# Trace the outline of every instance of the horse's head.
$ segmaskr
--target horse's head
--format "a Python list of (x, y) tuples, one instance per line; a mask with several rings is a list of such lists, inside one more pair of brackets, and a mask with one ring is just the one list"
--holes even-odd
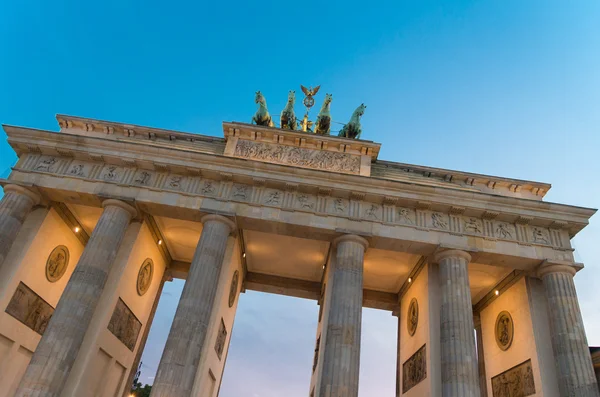
[(332, 95), (328, 93), (326, 93), (324, 101), (324, 106), (328, 106), (332, 101)]
[(295, 102), (295, 90), (290, 90), (288, 94), (288, 103), (294, 104)]
[(363, 116), (366, 108), (366, 104), (365, 106), (363, 102), (355, 111), (355, 114), (360, 117), (361, 116)]
[(260, 91), (257, 91), (255, 94), (255, 103), (260, 104), (261, 104), (265, 105), (266, 103), (265, 99), (263, 95)]

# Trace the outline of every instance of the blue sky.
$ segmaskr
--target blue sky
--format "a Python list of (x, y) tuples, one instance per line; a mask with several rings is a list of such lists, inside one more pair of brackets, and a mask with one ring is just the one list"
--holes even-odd
[[(274, 115), (283, 108), (288, 90), (321, 83), (323, 92), (333, 93), (332, 119), (345, 123), (356, 106), (363, 102), (368, 105), (363, 121), (363, 138), (382, 142), (382, 159), (548, 182), (554, 185), (545, 200), (599, 208), (600, 190), (597, 180), (600, 169), (600, 1), (518, 0), (436, 2), (427, 0), (376, 2), (335, 1), (323, 2), (198, 2), (108, 1), (100, 2), (23, 0), (0, 2), (0, 123), (56, 130), (56, 112), (220, 136), (222, 120), (249, 121), (255, 109), (253, 92), (262, 90)], [(240, 301), (221, 397), (307, 396), (318, 307), (312, 302), (247, 292)], [(388, 313), (365, 310), (361, 376), (361, 396), (392, 396), (394, 392), (395, 321)], [(600, 345), (600, 309), (595, 288), (600, 276), (600, 220), (596, 219), (574, 240), (578, 259), (588, 267), (576, 280), (590, 343)], [(169, 310), (173, 312), (182, 283), (174, 282), (166, 287), (150, 349), (160, 356), (160, 327), (168, 330)], [(0, 132), (0, 175), (14, 163), (15, 157)], [(148, 352), (144, 376), (149, 377), (156, 364)]]

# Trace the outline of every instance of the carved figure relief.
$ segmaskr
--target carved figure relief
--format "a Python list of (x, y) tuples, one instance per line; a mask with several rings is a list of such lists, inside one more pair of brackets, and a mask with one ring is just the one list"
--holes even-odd
[(135, 183), (143, 185), (147, 185), (150, 181), (151, 175), (149, 172), (145, 171), (141, 171), (138, 175), (134, 182)]
[(531, 360), (528, 360), (492, 378), (492, 389), (493, 397), (524, 397), (532, 395), (536, 393), (533, 371), (532, 372)]
[(265, 204), (270, 205), (279, 205), (281, 201), (281, 193), (278, 191), (273, 191), (269, 193), (265, 202)]
[(13, 317), (37, 333), (42, 336), (55, 309), (27, 286), (24, 283), (20, 282), (7, 307), (5, 312)]
[(547, 235), (545, 230), (537, 227), (534, 227), (532, 231), (533, 239), (533, 243), (549, 244), (549, 240), (548, 235)]
[(511, 345), (513, 340), (514, 334), (514, 326), (512, 318), (509, 312), (503, 310), (497, 317), (495, 325), (495, 336), (496, 342), (498, 346), (501, 350), (506, 351)]
[(67, 269), (70, 257), (68, 248), (64, 245), (60, 245), (54, 248), (47, 259), (46, 266), (45, 270), (47, 279), (52, 283), (57, 281), (62, 278)]
[(181, 185), (182, 177), (180, 176), (174, 175), (170, 177), (169, 182), (169, 187), (172, 188), (177, 189), (181, 187)]
[(238, 285), (239, 279), (239, 271), (235, 270), (231, 283), (230, 287), (228, 303), (230, 308), (232, 307), (235, 302), (235, 301), (237, 294)]
[(227, 332), (225, 324), (223, 319), (221, 319), (221, 322), (216, 341), (215, 346), (215, 350), (219, 360), (221, 360), (223, 351), (224, 351), (225, 342), (227, 337)]
[(410, 302), (408, 309), (407, 316), (407, 329), (410, 336), (414, 335), (416, 331), (419, 317), (418, 302), (416, 298), (413, 298)]
[(402, 393), (405, 393), (422, 381), (427, 377), (426, 347), (424, 344), (420, 349), (411, 356), (407, 361), (403, 363), (402, 370)]
[(134, 351), (135, 347), (142, 325), (141, 323), (121, 298), (119, 298), (116, 305), (107, 328), (114, 335), (130, 350)]
[(76, 176), (80, 176), (81, 177), (85, 176), (84, 171), (84, 164), (76, 164), (72, 166), (69, 172), (69, 174)]
[(367, 210), (366, 208), (365, 214), (366, 218), (377, 219), (379, 219), (379, 212), (380, 208), (379, 206), (375, 204), (371, 204), (369, 208)]
[(244, 200), (247, 198), (248, 186), (244, 185), (235, 185), (233, 191), (233, 198), (238, 199)]
[(312, 367), (313, 372), (316, 370), (318, 362), (318, 358), (320, 347), (320, 334), (319, 337), (317, 339), (314, 353), (313, 362), (313, 369)]
[(52, 157), (48, 158), (46, 158), (40, 161), (35, 168), (35, 170), (39, 171), (48, 172), (53, 172), (54, 165), (57, 163), (57, 159)]
[(153, 273), (153, 262), (151, 258), (147, 258), (142, 264), (138, 272), (137, 281), (136, 285), (138, 294), (142, 296), (147, 292), (152, 281)]
[(478, 219), (473, 217), (465, 218), (464, 229), (467, 232), (471, 232), (481, 234), (482, 232), (482, 228), (481, 221)]
[(434, 228), (443, 229), (448, 229), (448, 222), (446, 218), (445, 214), (440, 213), (436, 212), (431, 213), (432, 224)]
[(297, 199), (300, 204), (301, 209), (302, 208), (313, 209), (315, 204), (310, 201), (310, 197), (306, 194), (302, 193), (298, 195)]
[(498, 223), (496, 227), (496, 235), (501, 238), (506, 239), (512, 239), (513, 237), (512, 227), (508, 224), (504, 223)]
[(103, 175), (103, 179), (106, 180), (112, 181), (117, 179), (118, 177), (117, 168), (119, 167), (115, 166), (108, 166), (105, 171)]
[(201, 190), (202, 194), (211, 195), (215, 194), (216, 189), (213, 182), (209, 180), (205, 180), (203, 186)]
[(347, 209), (346, 202), (341, 198), (336, 198), (333, 202), (334, 204), (334, 208), (337, 213), (342, 213), (346, 212), (346, 207)]
[(406, 208), (399, 208), (397, 213), (398, 215), (398, 221), (402, 223), (410, 224), (414, 224), (414, 223), (410, 216), (410, 210)]
[(342, 153), (289, 146), (244, 140), (240, 140), (237, 144), (234, 155), (238, 157), (246, 158), (261, 161), (285, 164), (308, 168), (321, 169), (336, 172), (360, 174), (360, 157), (346, 153)]

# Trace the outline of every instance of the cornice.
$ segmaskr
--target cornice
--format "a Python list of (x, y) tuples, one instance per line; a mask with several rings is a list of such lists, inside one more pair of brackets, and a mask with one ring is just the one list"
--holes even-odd
[(583, 228), (597, 210), (561, 204), (494, 195), (456, 188), (423, 185), (412, 183), (354, 175), (338, 174), (325, 171), (298, 168), (282, 165), (258, 162), (197, 151), (189, 148), (174, 148), (151, 142), (119, 141), (103, 139), (99, 137), (77, 135), (5, 126), (9, 142), (19, 155), (30, 153), (37, 155), (60, 155), (68, 152), (71, 158), (103, 162), (152, 170), (168, 169), (176, 173), (214, 176), (221, 179), (220, 174), (225, 173), (232, 175), (231, 179), (251, 184), (255, 181), (261, 181), (268, 186), (283, 185), (287, 183), (298, 184), (300, 191), (331, 191), (331, 195), (348, 198), (352, 194), (362, 194), (368, 202), (385, 203), (392, 199), (397, 201), (398, 205), (419, 208), (419, 202), (428, 202), (432, 210), (448, 211), (459, 202), (465, 209), (464, 214), (468, 216), (483, 216), (484, 211), (498, 213), (497, 220), (515, 221), (520, 217), (535, 217), (532, 224), (548, 227), (560, 227), (569, 230), (571, 237)]

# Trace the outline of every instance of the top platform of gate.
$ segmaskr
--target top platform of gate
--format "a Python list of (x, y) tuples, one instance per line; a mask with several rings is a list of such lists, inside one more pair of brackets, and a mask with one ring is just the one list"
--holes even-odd
[(80, 135), (113, 140), (138, 142), (189, 151), (194, 151), (255, 161), (278, 164), (288, 167), (304, 168), (333, 173), (353, 175), (434, 187), (446, 188), (540, 201), (551, 187), (550, 184), (511, 178), (500, 177), (382, 160), (378, 158), (381, 144), (372, 141), (314, 134), (309, 132), (295, 131), (235, 122), (223, 122), (223, 138), (192, 133), (178, 132), (164, 129), (64, 115), (57, 115), (61, 133)]

